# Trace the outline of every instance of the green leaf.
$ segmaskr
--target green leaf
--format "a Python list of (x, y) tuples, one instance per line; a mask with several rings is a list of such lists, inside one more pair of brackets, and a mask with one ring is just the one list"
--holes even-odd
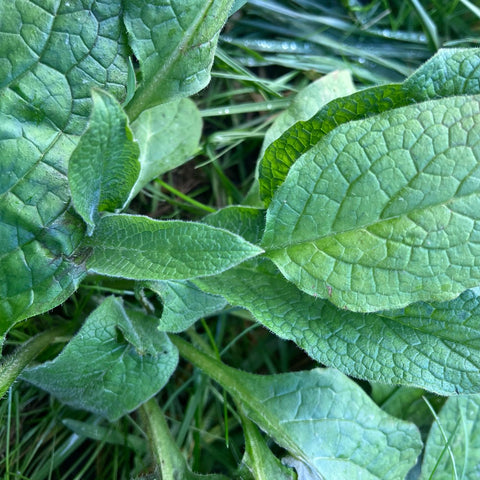
[(373, 117), (339, 126), (305, 154), (292, 166), (285, 182), (279, 187), (267, 212), (265, 235), (262, 243), (268, 255), (278, 266), (286, 278), (311, 295), (327, 298), (340, 307), (356, 311), (374, 311), (386, 308), (397, 308), (419, 300), (443, 301), (453, 298), (467, 288), (478, 285), (480, 277), (479, 263), (480, 245), (480, 117), (479, 96), (463, 96), (425, 102), (385, 112)]
[(162, 331), (176, 333), (181, 332), (185, 330), (198, 320), (204, 317), (209, 316), (221, 310), (225, 307), (227, 302), (223, 297), (206, 293), (201, 290), (189, 281), (159, 281), (155, 282), (146, 282), (145, 286), (153, 291), (162, 298), (163, 310), (160, 320), (159, 329)]
[(252, 207), (238, 206), (228, 206), (204, 217), (202, 221), (212, 226), (228, 230), (241, 236), (251, 243), (257, 244), (260, 242), (263, 235), (265, 225), (264, 210)]
[(247, 469), (251, 474), (251, 478), (255, 480), (292, 480), (295, 478), (293, 472), (287, 468), (276, 458), (268, 447), (264, 439), (258, 429), (247, 417), (242, 415), (242, 425), (245, 438), (245, 453), (242, 462), (242, 467)]
[(78, 408), (85, 409), (104, 416), (112, 421), (133, 410), (158, 392), (165, 384), (175, 369), (178, 361), (178, 353), (165, 334), (157, 330), (158, 320), (136, 312), (126, 312), (120, 300), (110, 296), (89, 316), (80, 330), (56, 359), (26, 370), (21, 378), (49, 392), (63, 402)]
[(480, 93), (479, 81), (480, 77), (480, 49), (446, 49), (439, 52), (415, 72), (402, 84), (376, 86), (330, 102), (310, 119), (296, 123), (268, 148), (260, 166), (260, 194), (268, 206), (275, 191), (283, 182), (292, 164), (304, 153), (314, 146), (328, 133), (341, 124), (375, 115), (388, 110), (431, 99), (449, 96)]
[(100, 221), (92, 237), (86, 240), (86, 245), (92, 249), (91, 254), (86, 263), (87, 269), (95, 273), (139, 280), (184, 280), (206, 275), (212, 275), (224, 271), (245, 260), (261, 253), (261, 249), (249, 243), (239, 236), (224, 230), (199, 223), (180, 221), (158, 221), (146, 217), (120, 214), (104, 216)]
[(78, 0), (63, 2), (52, 0), (37, 2), (21, 0), (13, 2), (0, 2), (0, 148), (2, 155), (0, 166), (0, 239), (0, 338), (18, 321), (46, 311), (60, 304), (74, 292), (84, 275), (84, 269), (72, 256), (84, 234), (82, 222), (68, 211), (71, 201), (66, 174), (68, 159), (87, 123), (91, 108), (90, 89), (92, 85), (103, 88), (119, 98), (124, 98), (127, 75), (127, 52), (120, 4), (94, 2), (90, 9)]
[(123, 208), (138, 177), (140, 171), (139, 154), (139, 145), (133, 141), (132, 134), (128, 126), (128, 120), (120, 105), (113, 96), (99, 90), (92, 90), (93, 107), (88, 128), (81, 138), (69, 161), (68, 176), (74, 207), (87, 224), (91, 234), (100, 216), (100, 212), (113, 212)]
[[(372, 386), (371, 398), (386, 412), (394, 417), (413, 422), (419, 429), (423, 437), (426, 437), (429, 430), (434, 419), (428, 405), (425, 401), (427, 397), (430, 404), (434, 404), (438, 409), (442, 406), (446, 399), (435, 394), (429, 393), (422, 389), (402, 386), (389, 385), (374, 383)], [(379, 399), (380, 392), (388, 394), (383, 398)]]
[(376, 382), (415, 386), (445, 395), (460, 393), (476, 393), (480, 391), (480, 345), (478, 341), (480, 328), (480, 298), (475, 291), (468, 290), (455, 300), (438, 304), (418, 303), (401, 310), (371, 314), (357, 313), (338, 309), (329, 302), (304, 294), (263, 262), (259, 267), (247, 262), (238, 267), (211, 278), (196, 279), (195, 283), (208, 292), (224, 296), (230, 304), (248, 309), (258, 321), (281, 338), (292, 340), (321, 364), (337, 368), (348, 375)]
[(441, 410), (436, 421), (432, 427), (427, 440), (420, 479), (425, 480), (450, 479), (474, 479), (478, 477), (478, 468), (480, 461), (480, 395), (475, 395), (449, 398)]
[(217, 480), (228, 480), (226, 476), (216, 474), (210, 475), (202, 475), (192, 472), (188, 466), (168, 427), (165, 417), (158, 405), (156, 401), (152, 398), (142, 406), (142, 411), (145, 422), (148, 428), (148, 436), (163, 480), (200, 480), (204, 479)]
[(210, 356), (198, 351), (179, 338), (173, 338), (173, 342), (178, 347), (180, 354), (203, 370), (223, 387), (242, 405), (250, 419), (254, 422), (314, 474), (318, 478), (326, 479), (353, 478), (378, 479), (385, 480), (403, 478), (414, 464), (422, 446), (419, 433), (414, 425), (391, 417), (377, 407), (360, 386), (337, 371), (330, 369), (320, 369), (276, 375), (262, 376), (246, 373), (226, 366)]
[(138, 179), (132, 192), (131, 197), (135, 196), (145, 185), (155, 178), (187, 161), (194, 153), (198, 147), (202, 128), (202, 122), (199, 110), (190, 99), (181, 99), (154, 107), (141, 113), (131, 126), (135, 139), (139, 142), (141, 171)]
[(271, 126), (266, 132), (259, 157), (262, 158), (268, 146), (276, 140), (293, 125), (298, 122), (308, 120), (322, 108), (327, 103), (339, 97), (343, 97), (355, 92), (355, 88), (352, 80), (351, 72), (347, 70), (339, 70), (330, 73), (313, 82), (298, 92), (294, 99), (288, 108), (277, 117)]
[(125, 5), (124, 21), (129, 34), (130, 45), (140, 63), (142, 79), (134, 97), (128, 106), (127, 110), (131, 119), (135, 119), (142, 111), (157, 104), (168, 101), (180, 96), (188, 96), (196, 93), (207, 85), (210, 79), (210, 71), (220, 30), (226, 22), (233, 0), (194, 0), (187, 3), (180, 0), (157, 0), (146, 3), (142, 0), (129, 0)]

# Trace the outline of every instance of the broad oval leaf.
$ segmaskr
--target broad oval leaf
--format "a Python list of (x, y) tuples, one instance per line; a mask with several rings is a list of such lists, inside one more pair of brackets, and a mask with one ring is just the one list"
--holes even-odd
[(426, 102), (392, 110), (373, 117), (339, 126), (327, 135), (292, 166), (286, 180), (278, 190), (268, 210), (263, 246), (286, 278), (311, 295), (327, 298), (340, 307), (364, 312), (400, 307), (419, 300), (443, 301), (453, 298), (466, 289), (477, 285), (480, 279), (480, 96), (464, 96)]
[(157, 104), (168, 101), (180, 96), (189, 96), (204, 88), (210, 80), (210, 72), (219, 33), (227, 18), (232, 4), (232, 0), (195, 0), (187, 2), (180, 0), (156, 0), (146, 3), (142, 0), (129, 0), (125, 5), (124, 21), (129, 34), (130, 44), (141, 65), (142, 80), (133, 98), (127, 108), (130, 118), (134, 119), (144, 110)]
[(89, 233), (93, 232), (101, 211), (112, 212), (123, 208), (138, 177), (140, 171), (139, 154), (139, 145), (133, 141), (133, 137), (128, 125), (128, 120), (120, 105), (113, 96), (99, 90), (92, 90), (93, 108), (88, 127), (80, 139), (69, 161), (68, 176), (73, 202), (76, 210), (88, 225)]
[(75, 290), (85, 273), (80, 260), (72, 257), (84, 233), (82, 222), (69, 211), (71, 201), (67, 178), (67, 161), (87, 123), (91, 108), (90, 89), (92, 85), (105, 89), (118, 98), (124, 98), (128, 55), (121, 14), (121, 3), (93, 3), (90, 8), (79, 0), (38, 2), (20, 0), (15, 2), (0, 2), (0, 75), (2, 91), (0, 95), (0, 148), (2, 152), (0, 163), (0, 286), (0, 338), (18, 321), (51, 309), (64, 301)]
[[(120, 300), (110, 296), (88, 317), (80, 330), (55, 359), (24, 371), (22, 378), (49, 392), (67, 404), (103, 415), (112, 421), (133, 410), (158, 392), (166, 383), (175, 369), (178, 361), (178, 353), (165, 334), (157, 330), (158, 320), (137, 312), (126, 312)], [(119, 331), (123, 336), (123, 342), (119, 337)]]
[(182, 221), (160, 221), (141, 216), (119, 214), (103, 216), (91, 238), (85, 240), (85, 246), (91, 248), (91, 254), (86, 263), (87, 269), (97, 273), (139, 280), (184, 280), (219, 273), (232, 267), (247, 259), (260, 254), (263, 250), (240, 237), (227, 231), (199, 223)]
[(299, 290), (266, 264), (255, 265), (250, 261), (215, 277), (196, 279), (195, 283), (208, 292), (224, 296), (230, 304), (248, 309), (260, 323), (281, 338), (292, 340), (313, 358), (324, 365), (334, 367), (351, 376), (385, 384), (399, 384), (418, 387), (444, 395), (479, 393), (480, 386), (480, 298), (475, 291), (468, 290), (455, 300), (442, 303), (418, 303), (401, 310), (367, 314), (340, 310), (327, 301), (307, 295)]
[(290, 128), (275, 142), (269, 146), (260, 165), (260, 192), (263, 200), (269, 204), (275, 191), (283, 182), (292, 164), (304, 153), (314, 146), (329, 132), (341, 124), (378, 114), (385, 111), (426, 100), (450, 96), (480, 93), (480, 49), (445, 49), (440, 51), (401, 84), (382, 85), (369, 88), (345, 97), (339, 98), (329, 103), (308, 120), (298, 122)]

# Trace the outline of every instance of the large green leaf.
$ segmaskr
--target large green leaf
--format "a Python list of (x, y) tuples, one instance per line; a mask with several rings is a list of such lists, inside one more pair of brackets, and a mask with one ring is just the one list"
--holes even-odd
[(178, 353), (165, 334), (157, 330), (158, 320), (138, 312), (124, 310), (121, 300), (109, 297), (89, 316), (80, 330), (56, 359), (26, 370), (22, 375), (22, 378), (49, 392), (67, 404), (103, 415), (112, 421), (135, 409), (159, 391), (168, 380), (175, 369), (178, 361)]
[(66, 176), (68, 159), (86, 125), (91, 108), (90, 90), (92, 86), (101, 87), (118, 98), (124, 98), (127, 75), (127, 51), (122, 22), (120, 2), (95, 3), (88, 9), (80, 0), (34, 2), (26, 0), (0, 2), (0, 148), (2, 152), (0, 163), (0, 287), (0, 338), (19, 320), (45, 311), (63, 302), (75, 289), (85, 272), (71, 257), (83, 235), (83, 227), (80, 221), (69, 213), (70, 195)]
[(141, 113), (137, 119), (131, 125), (134, 135), (140, 146), (140, 155), (139, 159), (141, 166), (140, 174), (131, 195), (133, 197), (150, 181), (164, 173), (182, 164), (192, 156), (198, 147), (202, 126), (202, 122), (199, 110), (191, 100), (185, 98), (153, 107)]
[(132, 134), (128, 126), (128, 120), (120, 105), (113, 96), (99, 90), (92, 90), (93, 108), (88, 128), (79, 141), (69, 160), (68, 175), (72, 198), (75, 208), (87, 224), (90, 234), (99, 218), (100, 211), (113, 212), (123, 208), (138, 177), (140, 169), (138, 144), (133, 141)]
[(339, 307), (359, 311), (374, 311), (386, 308), (397, 308), (419, 300), (441, 301), (453, 298), (467, 288), (477, 286), (480, 277), (480, 96), (461, 96), (425, 102), (388, 111), (373, 117), (341, 125), (328, 134), (293, 165), (285, 181), (278, 189), (268, 210), (263, 246), (285, 276), (310, 295), (328, 298)]
[(156, 0), (146, 3), (142, 0), (129, 0), (125, 5), (125, 24), (129, 33), (130, 44), (140, 63), (142, 79), (136, 92), (127, 109), (131, 119), (135, 119), (142, 111), (157, 104), (165, 102), (177, 97), (193, 95), (206, 86), (210, 79), (210, 72), (219, 33), (227, 18), (232, 4), (232, 0), (195, 0), (187, 2), (180, 0)]
[(159, 221), (141, 216), (119, 214), (102, 217), (92, 237), (86, 240), (85, 245), (92, 249), (86, 265), (89, 270), (101, 274), (141, 280), (183, 280), (221, 272), (237, 264), (262, 252), (260, 248), (249, 243), (241, 237), (227, 231), (199, 223), (180, 221)]
[(439, 52), (401, 84), (376, 86), (330, 102), (310, 119), (296, 123), (268, 148), (260, 165), (260, 193), (265, 202), (269, 204), (275, 191), (284, 180), (292, 164), (304, 153), (314, 146), (328, 133), (339, 125), (350, 121), (368, 117), (395, 108), (431, 99), (449, 96), (480, 93), (480, 49), (446, 49)]
[(338, 309), (329, 302), (304, 294), (266, 264), (260, 267), (248, 262), (215, 277), (194, 280), (196, 284), (210, 293), (223, 295), (232, 305), (241, 306), (248, 309), (260, 323), (282, 338), (292, 340), (302, 348), (314, 359), (325, 365), (334, 367), (349, 375), (381, 383), (416, 386), (445, 395), (460, 393), (475, 393), (480, 391), (480, 344), (478, 340), (480, 328), (480, 298), (475, 291), (466, 291), (458, 299), (438, 304), (419, 303), (397, 311), (369, 314), (357, 313)]
[(425, 480), (440, 480), (461, 479), (476, 480), (479, 475), (480, 453), (480, 395), (474, 395), (449, 398), (443, 407), (432, 427), (427, 440), (420, 479)]
[(211, 357), (196, 350), (177, 337), (173, 340), (183, 356), (203, 370), (229, 392), (245, 410), (250, 418), (307, 469), (313, 474), (311, 478), (320, 479), (358, 478), (387, 480), (403, 478), (414, 464), (422, 446), (419, 433), (414, 425), (391, 417), (376, 406), (360, 386), (334, 369), (325, 369), (264, 376), (250, 374), (228, 367)]

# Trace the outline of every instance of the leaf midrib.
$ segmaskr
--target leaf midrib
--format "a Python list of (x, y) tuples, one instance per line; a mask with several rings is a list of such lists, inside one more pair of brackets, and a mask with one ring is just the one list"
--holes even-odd
[(168, 76), (168, 72), (180, 57), (182, 52), (185, 51), (207, 15), (215, 0), (208, 0), (195, 18), (191, 25), (184, 33), (181, 40), (174, 49), (169, 57), (160, 66), (151, 78), (147, 80), (144, 79), (142, 83), (137, 90), (135, 95), (130, 103), (126, 108), (131, 122), (133, 122), (141, 113), (145, 105), (149, 105), (150, 100), (155, 94), (159, 85), (161, 85), (162, 78)]

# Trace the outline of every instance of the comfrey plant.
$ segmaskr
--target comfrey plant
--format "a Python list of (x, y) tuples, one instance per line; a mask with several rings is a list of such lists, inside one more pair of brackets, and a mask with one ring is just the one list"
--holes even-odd
[[(13, 325), (65, 303), (89, 275), (127, 279), (141, 298), (146, 292), (161, 299), (161, 307), (147, 301), (127, 302), (120, 296), (97, 296), (98, 308), (85, 314), (84, 324), (55, 359), (23, 369), (52, 337), (40, 336), (3, 359), (1, 378), (3, 394), (18, 375), (70, 405), (99, 414), (112, 421), (139, 408), (147, 415), (163, 478), (195, 478), (177, 447), (154, 397), (174, 373), (180, 355), (221, 385), (232, 397), (243, 424), (246, 448), (239, 478), (404, 479), (423, 452), (422, 463), (409, 477), (424, 479), (461, 472), (464, 478), (474, 478), (479, 459), (469, 446), (479, 434), (480, 390), (480, 207), (480, 49), (442, 50), (404, 82), (355, 91), (346, 72), (334, 72), (301, 91), (287, 117), (279, 118), (267, 136), (249, 204), (228, 206), (197, 221), (161, 220), (124, 212), (146, 183), (186, 161), (196, 149), (202, 124), (195, 104), (186, 98), (207, 86), (218, 36), (231, 10), (231, 0), (66, 2), (51, 0), (40, 4), (25, 0), (0, 4), (0, 334), (3, 340)], [(259, 376), (226, 366), (207, 348), (190, 343), (177, 334), (228, 305), (247, 309), (256, 321), (281, 338), (291, 340), (327, 369)], [(391, 393), (391, 385), (417, 387), (401, 390), (393, 414), (411, 405), (425, 390), (448, 397), (424, 444), (416, 424), (394, 417), (376, 405)], [(273, 454), (257, 427), (288, 453), (282, 462)], [(373, 382), (371, 395), (345, 375)]]

